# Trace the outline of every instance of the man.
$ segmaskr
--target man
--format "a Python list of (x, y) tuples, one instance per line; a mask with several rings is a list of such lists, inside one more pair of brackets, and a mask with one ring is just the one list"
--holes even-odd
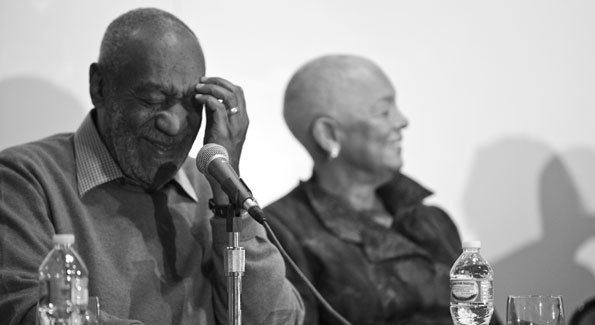
[[(291, 79), (285, 92), (284, 117), (290, 130), (312, 157), (314, 164), (312, 179), (300, 184), (288, 194), (266, 208), (269, 220), (283, 245), (320, 292), (337, 311), (354, 324), (452, 324), (449, 312), (449, 269), (462, 250), (456, 226), (445, 212), (438, 208), (425, 205), (422, 201), (432, 193), (400, 172), (402, 164), (401, 148), (402, 131), (409, 123), (397, 107), (394, 87), (383, 71), (374, 63), (364, 58), (348, 55), (329, 55), (312, 60), (299, 69)], [(302, 295), (306, 306), (306, 324), (338, 324), (337, 320), (318, 303), (300, 279), (290, 272), (289, 277)]]
[[(226, 242), (225, 220), (209, 212), (208, 199), (213, 198), (211, 205), (225, 207), (229, 201), (216, 182), (198, 173), (193, 159), (187, 157), (201, 124), (203, 105), (206, 112), (205, 143), (217, 143), (227, 148), (232, 166), (237, 170), (248, 123), (244, 98), (241, 88), (222, 78), (206, 77), (203, 53), (194, 33), (173, 15), (156, 9), (137, 9), (124, 14), (112, 22), (107, 29), (101, 45), (99, 60), (90, 66), (90, 93), (94, 107), (75, 134), (60, 134), (35, 142), (8, 149), (0, 153), (0, 324), (33, 324), (36, 318), (37, 286), (37, 269), (51, 247), (52, 235), (59, 233), (73, 233), (76, 237), (76, 247), (89, 269), (89, 294), (99, 297), (103, 312), (100, 316), (105, 324), (226, 324), (226, 281), (222, 268), (222, 252)], [(283, 262), (276, 248), (268, 242), (263, 228), (250, 219), (242, 219), (241, 245), (246, 249), (247, 262), (243, 288), (243, 320), (245, 324), (299, 324), (303, 313), (299, 296), (285, 277)]]

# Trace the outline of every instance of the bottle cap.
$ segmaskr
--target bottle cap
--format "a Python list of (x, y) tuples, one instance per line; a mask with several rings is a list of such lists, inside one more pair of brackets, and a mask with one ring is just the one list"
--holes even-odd
[(481, 241), (475, 240), (473, 241), (466, 241), (462, 243), (462, 247), (465, 248), (481, 248)]
[(75, 238), (74, 234), (57, 234), (53, 236), (53, 244), (67, 245), (68, 244), (74, 244), (75, 240)]

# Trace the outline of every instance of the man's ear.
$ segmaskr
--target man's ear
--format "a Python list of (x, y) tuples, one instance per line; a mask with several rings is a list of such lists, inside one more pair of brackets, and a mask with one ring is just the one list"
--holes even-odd
[(91, 63), (89, 70), (89, 89), (92, 102), (95, 107), (101, 106), (104, 100), (104, 88), (105, 82), (102, 74), (97, 63)]
[(318, 146), (324, 152), (327, 157), (332, 156), (335, 151), (340, 150), (340, 130), (338, 122), (334, 119), (328, 116), (322, 116), (315, 119), (312, 123), (311, 131), (314, 141)]

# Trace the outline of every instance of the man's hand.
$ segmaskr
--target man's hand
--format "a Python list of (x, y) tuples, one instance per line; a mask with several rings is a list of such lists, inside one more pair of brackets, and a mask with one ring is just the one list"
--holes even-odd
[[(228, 152), (231, 165), (239, 175), (239, 161), (249, 122), (247, 114), (244, 96), (242, 88), (224, 79), (216, 77), (200, 77), (200, 83), (195, 88), (197, 93), (194, 97), (200, 106), (204, 104), (206, 117), (206, 127), (205, 131), (204, 144), (213, 143), (223, 146)], [(213, 198), (217, 204), (228, 204), (228, 199), (221, 189), (220, 185), (211, 177), (207, 176), (213, 192)]]
[(204, 104), (206, 116), (206, 127), (205, 131), (204, 144), (211, 143), (215, 143), (225, 147), (228, 152), (230, 159), (230, 163), (239, 175), (239, 161), (249, 122), (247, 114), (244, 96), (242, 88), (224, 79), (216, 77), (201, 77), (200, 83), (196, 85), (196, 93), (195, 98), (199, 104)]

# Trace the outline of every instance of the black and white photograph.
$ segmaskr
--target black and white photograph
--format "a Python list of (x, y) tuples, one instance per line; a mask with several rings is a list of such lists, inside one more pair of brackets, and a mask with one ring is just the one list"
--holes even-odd
[(595, 325), (595, 2), (585, 0), (553, 1), (391, 0), (214, 1), (192, 0), (146, 1), (0, 0), (0, 325), (239, 325), (243, 324), (284, 325)]

